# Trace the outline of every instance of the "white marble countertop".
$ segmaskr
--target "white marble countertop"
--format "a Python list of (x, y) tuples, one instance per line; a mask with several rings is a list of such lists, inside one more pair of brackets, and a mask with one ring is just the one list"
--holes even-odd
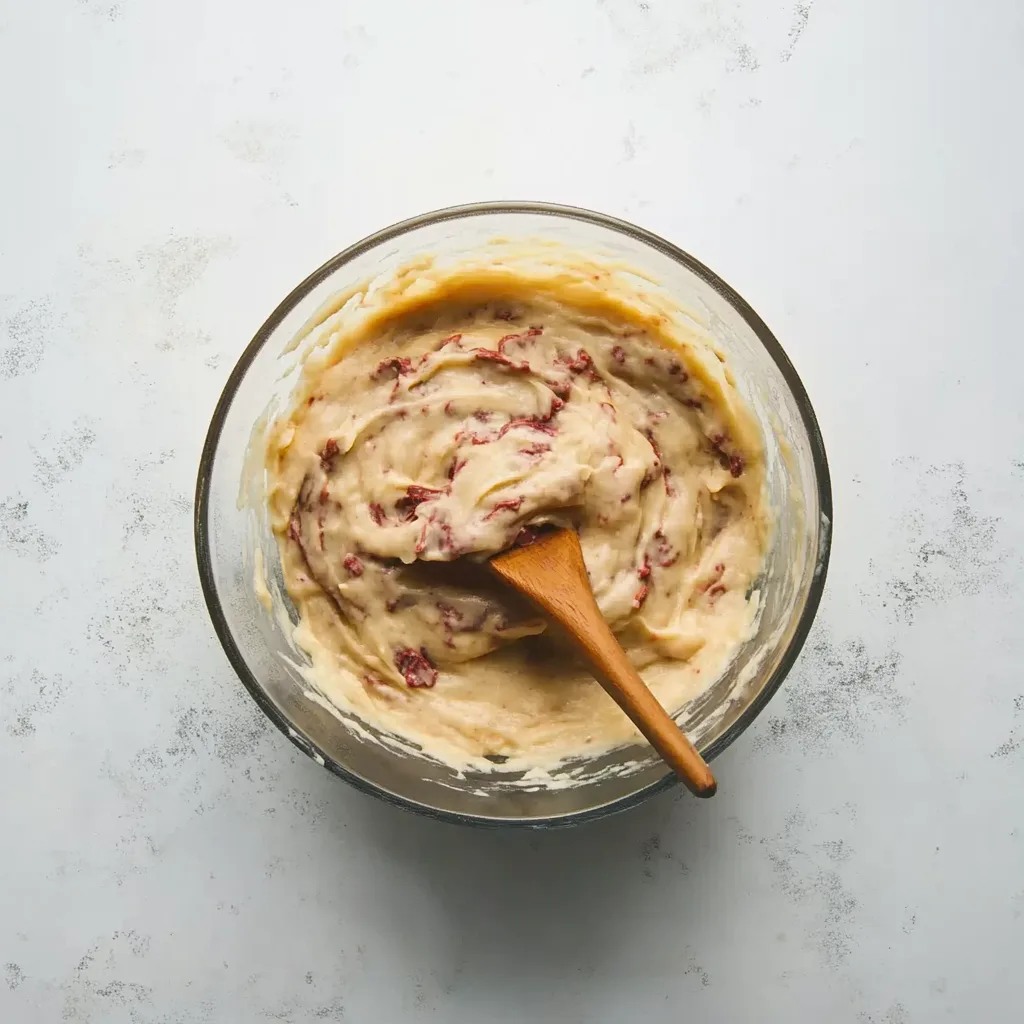
[[(856, 1022), (1019, 1021), (1024, 993), (1024, 446), (1021, 327), (1024, 316), (1024, 9), (1017, 3), (632, 0), (260, 2), (233, 0), (13, 0), (0, 6), (3, 227), (0, 245), (0, 569), (3, 580), (0, 707), (0, 1021), (158, 1024), (269, 1021), (617, 1022), (633, 1020)], [(262, 718), (235, 678), (208, 625), (194, 565), (190, 509), (199, 451), (216, 398), (237, 355), (276, 302), (312, 268), (365, 233), (422, 210), (489, 197), (577, 203), (635, 220), (694, 253), (747, 296), (787, 348), (817, 407), (831, 462), (837, 518), (832, 566), (823, 608), (798, 666), (761, 719), (716, 763), (721, 794), (706, 804), (675, 793), (593, 826), (552, 834), (476, 832), (416, 818), (358, 794), (302, 756)]]

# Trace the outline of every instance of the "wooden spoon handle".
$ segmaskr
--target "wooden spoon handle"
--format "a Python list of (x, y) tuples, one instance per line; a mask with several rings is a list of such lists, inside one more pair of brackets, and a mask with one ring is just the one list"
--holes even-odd
[(562, 606), (557, 614), (553, 609), (546, 609), (567, 628), (570, 638), (590, 663), (596, 678), (666, 762), (697, 797), (713, 797), (717, 787), (711, 770), (686, 735), (645, 684), (623, 650), (591, 596), (590, 607), (581, 607), (578, 602), (570, 612), (571, 622), (565, 621), (564, 614), (570, 610)]
[(592, 592), (578, 537), (573, 530), (560, 530), (525, 548), (510, 550), (491, 559), (491, 568), (503, 579), (533, 601), (566, 629), (570, 639), (588, 660), (597, 679), (662, 757), (676, 772), (695, 795), (708, 798), (716, 792), (716, 782), (708, 766), (683, 732), (650, 691), (628, 659), (601, 613)]

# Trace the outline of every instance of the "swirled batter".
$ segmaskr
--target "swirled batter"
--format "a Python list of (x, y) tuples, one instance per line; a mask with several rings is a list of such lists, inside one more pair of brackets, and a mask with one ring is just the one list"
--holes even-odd
[(299, 641), (311, 656), (319, 688), (332, 700), (446, 758), (467, 763), (498, 755), (523, 763), (603, 750), (639, 734), (542, 618), (492, 579), (481, 561), (512, 544), (527, 542), (544, 523), (576, 527), (598, 605), (652, 689), (671, 712), (709, 685), (751, 628), (767, 532), (760, 433), (718, 357), (685, 339), (670, 318), (603, 290), (585, 274), (532, 280), (503, 270), (475, 268), (434, 274), (428, 288), (399, 285), (354, 327), (338, 331), (308, 358), (290, 411), (272, 429), (267, 453), (270, 509), (289, 593), (300, 614)]

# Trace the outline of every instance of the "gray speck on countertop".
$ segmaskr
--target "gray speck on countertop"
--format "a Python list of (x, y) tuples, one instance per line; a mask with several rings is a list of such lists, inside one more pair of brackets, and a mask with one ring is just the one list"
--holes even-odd
[(818, 755), (826, 754), (837, 741), (861, 740), (873, 722), (900, 717), (906, 699), (895, 682), (902, 655), (896, 650), (890, 649), (878, 655), (870, 653), (864, 641), (857, 639), (839, 641), (831, 636), (824, 625), (817, 625), (784, 691), (786, 715), (769, 714), (765, 728), (756, 739), (757, 746), (783, 745)]
[(5, 964), (5, 980), (8, 988), (13, 991), (21, 984), (25, 977), (19, 965), (13, 962), (9, 962)]
[(998, 545), (999, 518), (978, 513), (968, 492), (965, 466), (961, 463), (920, 467), (916, 460), (908, 459), (899, 463), (906, 472), (915, 499), (901, 520), (901, 545), (897, 564), (889, 567), (886, 598), (900, 620), (911, 624), (922, 603), (938, 604), (955, 596), (975, 595), (987, 587), (1003, 587), (1007, 569), (1016, 559), (1007, 558)]
[(59, 318), (55, 311), (52, 297), (33, 299), (16, 311), (5, 317), (3, 326), (9, 342), (0, 351), (0, 378), (12, 379), (30, 373), (38, 368), (43, 358), (44, 353), (58, 324)]
[(213, 260), (232, 251), (235, 243), (223, 236), (211, 237), (199, 235), (185, 237), (174, 235), (159, 245), (143, 248), (136, 256), (136, 264), (146, 275), (149, 289), (165, 321), (165, 336), (158, 341), (157, 348), (163, 351), (171, 350), (181, 345), (204, 345), (209, 343), (210, 337), (202, 330), (186, 329), (178, 320), (178, 304), (186, 293), (198, 283)]
[(56, 554), (62, 545), (56, 539), (34, 524), (30, 516), (30, 503), (19, 494), (17, 494), (0, 503), (0, 547), (5, 548), (19, 556), (37, 562), (44, 562)]
[(780, 61), (784, 63), (789, 61), (807, 26), (811, 9), (813, 5), (813, 0), (804, 0), (796, 3), (793, 9), (792, 22), (787, 42), (780, 56)]
[(45, 676), (37, 669), (32, 668), (27, 681), (10, 678), (0, 689), (5, 694), (4, 707), (5, 728), (10, 735), (16, 737), (29, 736), (36, 732), (39, 717), (57, 709), (66, 690), (66, 682), (60, 674), (49, 677)]
[(58, 485), (69, 474), (80, 466), (96, 440), (96, 433), (88, 423), (76, 423), (72, 430), (54, 437), (44, 436), (42, 446), (33, 449), (36, 481), (45, 488), (50, 489)]
[(805, 849), (807, 832), (809, 824), (803, 811), (798, 809), (787, 816), (781, 833), (759, 840), (765, 849), (781, 890), (794, 903), (807, 906), (815, 915), (815, 922), (808, 934), (826, 967), (838, 968), (852, 951), (850, 932), (860, 902), (846, 886), (838, 870), (816, 864)]

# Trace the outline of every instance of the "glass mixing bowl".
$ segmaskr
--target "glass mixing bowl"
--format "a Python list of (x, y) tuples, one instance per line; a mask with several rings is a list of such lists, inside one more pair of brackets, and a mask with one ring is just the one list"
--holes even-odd
[[(703, 331), (722, 350), (764, 433), (768, 491), (775, 522), (760, 588), (762, 605), (756, 629), (715, 684), (676, 715), (707, 760), (715, 757), (743, 732), (775, 693), (797, 657), (819, 604), (829, 558), (832, 512), (830, 482), (824, 446), (812, 407), (794, 368), (767, 326), (736, 292), (696, 259), (651, 233), (614, 218), (574, 208), (526, 203), (490, 203), (450, 208), (405, 221), (358, 242), (317, 269), (278, 306), (241, 355), (218, 402), (201, 457), (195, 504), (195, 537), (202, 587), (216, 633), (241, 681), (269, 718), (306, 754), (358, 788), (393, 803), (440, 818), (463, 823), (544, 827), (577, 823), (634, 805), (675, 782), (675, 777), (649, 747), (636, 743), (566, 765), (555, 787), (515, 775), (456, 771), (443, 764), (396, 749), (372, 728), (313, 698), (300, 669), (306, 658), (291, 638), (295, 613), (283, 592), (277, 545), (269, 529), (263, 496), (262, 437), (267, 421), (286, 406), (294, 382), (298, 355), (291, 344), (303, 327), (334, 295), (369, 279), (385, 279), (421, 253), (445, 259), (476, 258), (493, 246), (540, 241), (634, 269), (688, 312), (694, 328)], [(253, 582), (259, 574), (279, 598), (272, 604)]]

